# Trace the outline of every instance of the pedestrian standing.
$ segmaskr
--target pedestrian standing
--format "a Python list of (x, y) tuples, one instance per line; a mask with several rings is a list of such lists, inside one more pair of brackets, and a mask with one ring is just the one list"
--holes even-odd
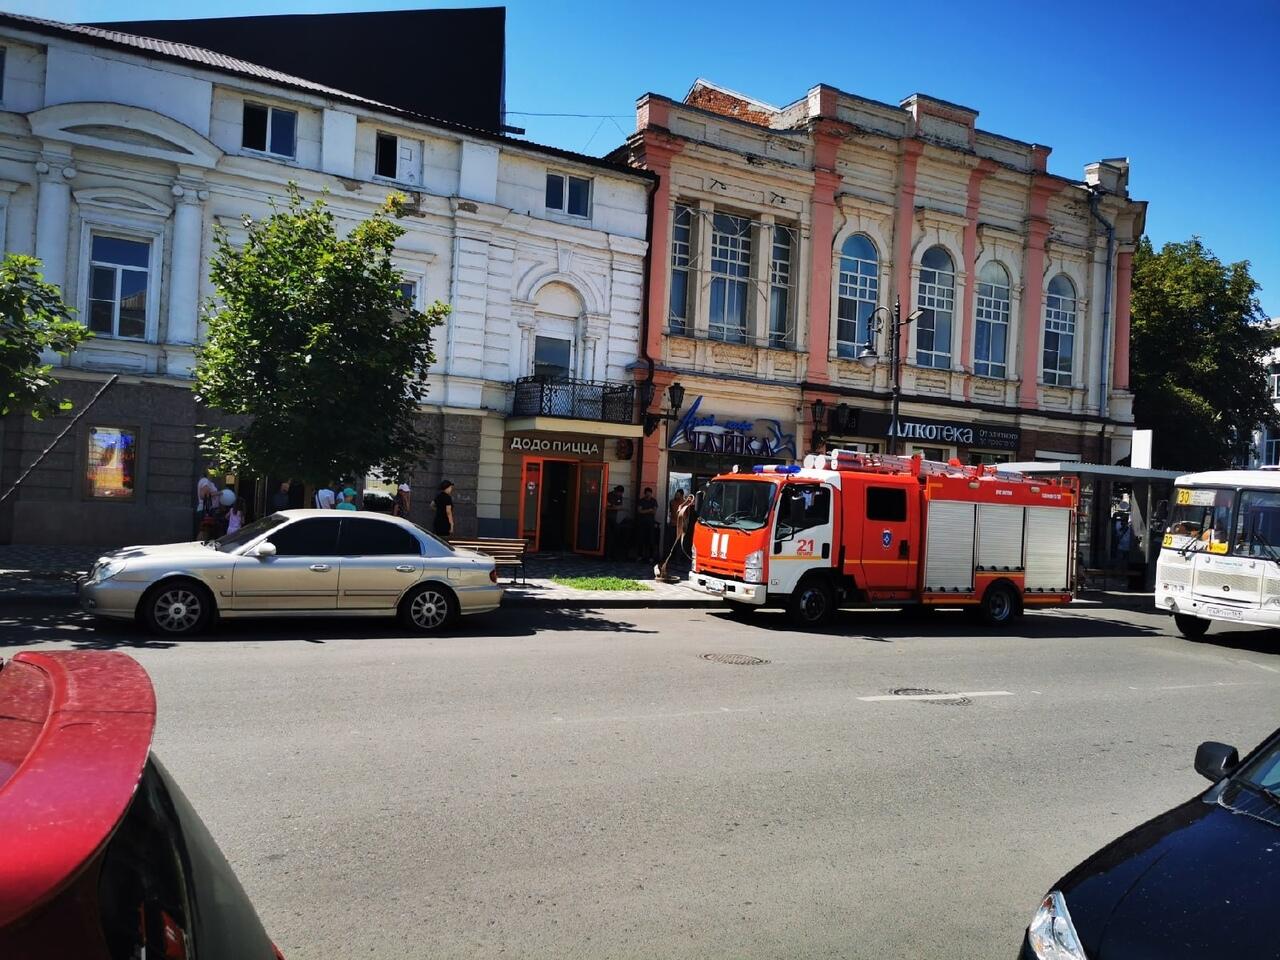
[(637, 521), (636, 526), (639, 542), (638, 546), (639, 558), (642, 562), (651, 563), (656, 562), (658, 549), (656, 542), (657, 527), (656, 514), (658, 502), (654, 496), (652, 488), (645, 487), (637, 506)]
[(317, 488), (315, 496), (315, 506), (320, 509), (335, 509), (337, 498), (333, 489), (333, 483)]
[(667, 535), (664, 549), (669, 554), (677, 539), (677, 531), (678, 511), (685, 499), (686, 495), (683, 489), (677, 489), (673, 494), (668, 504), (667, 517)]
[(349, 511), (358, 511), (355, 501), (357, 494), (356, 490), (351, 487), (347, 487), (342, 490), (342, 500), (336, 505), (335, 509)]
[(409, 484), (405, 483), (401, 483), (398, 488), (392, 507), (392, 516), (405, 518), (409, 518), (411, 502), (411, 488)]
[(606, 499), (606, 529), (605, 556), (609, 559), (616, 559), (620, 551), (618, 523), (619, 517), (619, 512), (624, 500), (624, 489), (621, 485), (617, 485), (608, 492)]
[(289, 508), (290, 491), (292, 483), (290, 480), (285, 480), (280, 483), (279, 489), (271, 496), (271, 507), (274, 512), (281, 511)]
[(233, 534), (239, 530), (243, 525), (245, 517), (245, 506), (243, 498), (237, 497), (227, 516), (227, 523), (226, 534)]
[(443, 480), (439, 487), (439, 491), (433, 501), (435, 512), (433, 523), (433, 532), (439, 537), (447, 539), (453, 534), (455, 526), (452, 495), (454, 486), (451, 481)]

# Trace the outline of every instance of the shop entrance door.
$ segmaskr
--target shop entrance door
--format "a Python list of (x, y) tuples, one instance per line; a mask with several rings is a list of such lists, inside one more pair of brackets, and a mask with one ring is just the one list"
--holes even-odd
[(598, 556), (602, 554), (605, 546), (604, 525), (605, 494), (607, 479), (607, 465), (602, 463), (584, 463), (577, 466), (577, 484), (574, 517), (574, 548), (576, 552)]
[(544, 551), (562, 551), (571, 549), (576, 465), (571, 462), (551, 460), (544, 460), (542, 466), (542, 490), (539, 508), (540, 518), (539, 525), (540, 529), (538, 549)]

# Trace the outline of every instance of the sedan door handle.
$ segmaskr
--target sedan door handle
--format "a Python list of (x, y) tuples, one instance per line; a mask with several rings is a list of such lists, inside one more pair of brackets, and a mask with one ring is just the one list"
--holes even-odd
[(309, 569), (316, 572), (325, 572), (330, 569), (330, 565), (321, 563), (311, 564)]
[(396, 571), (404, 573), (412, 573), (415, 569), (413, 565), (405, 564), (400, 564), (395, 567)]

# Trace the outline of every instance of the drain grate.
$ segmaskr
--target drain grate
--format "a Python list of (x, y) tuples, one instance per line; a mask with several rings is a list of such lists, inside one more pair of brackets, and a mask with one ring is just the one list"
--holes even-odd
[(969, 698), (958, 695), (950, 695), (943, 691), (924, 688), (898, 688), (890, 690), (891, 695), (906, 697), (929, 697), (929, 699), (922, 699), (918, 702), (943, 706), (964, 706), (973, 703)]
[(747, 655), (737, 654), (703, 653), (699, 655), (699, 658), (709, 662), (732, 665), (765, 665), (771, 661), (757, 657)]

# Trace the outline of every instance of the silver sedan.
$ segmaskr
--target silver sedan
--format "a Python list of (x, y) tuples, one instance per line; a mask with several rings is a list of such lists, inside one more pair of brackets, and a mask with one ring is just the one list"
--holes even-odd
[(102, 555), (80, 586), (81, 607), (95, 616), (140, 621), (156, 633), (170, 636), (193, 635), (206, 627), (213, 617), (314, 616), (399, 616), (406, 626), (421, 633), (439, 630), (460, 615), (482, 613), (497, 609), (503, 596), (492, 557), (455, 548), (405, 520), (377, 514), (327, 510), (288, 510), (271, 514), (215, 541), (125, 547)]

